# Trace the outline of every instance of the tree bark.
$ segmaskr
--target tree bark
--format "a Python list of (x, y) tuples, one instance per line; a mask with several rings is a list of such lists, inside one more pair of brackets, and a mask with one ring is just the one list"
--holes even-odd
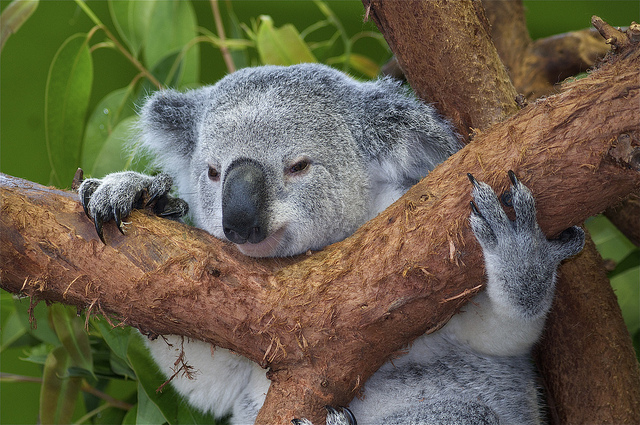
[(419, 1), (413, 0), (401, 1), (363, 0), (369, 16), (376, 24), (387, 41), (408, 81), (419, 97), (427, 102), (432, 102), (440, 112), (450, 120), (464, 139), (468, 140), (474, 129), (485, 129), (518, 111), (518, 107), (515, 101), (517, 94), (491, 40), (490, 27), (480, 2), (470, 0), (450, 1)]
[[(526, 24), (524, 6), (521, 1), (505, 0), (484, 0), (483, 5), (487, 16), (491, 24), (492, 39), (501, 58), (517, 91), (530, 101), (559, 91), (559, 84), (565, 79), (591, 68), (611, 50), (610, 43), (614, 46), (625, 42), (624, 37), (616, 38), (616, 34), (602, 35), (594, 28), (562, 34), (534, 41), (530, 38)], [(639, 197), (635, 195), (631, 199), (605, 211), (605, 214), (618, 229), (636, 245), (640, 244), (640, 207)], [(627, 31), (637, 36), (640, 31), (637, 24), (632, 24)]]
[[(640, 185), (636, 159), (640, 137), (638, 66), (638, 50), (630, 49), (599, 71), (571, 85), (562, 94), (538, 102), (476, 137), (474, 142), (438, 168), (391, 207), (346, 240), (308, 257), (262, 261), (250, 259), (200, 230), (134, 212), (127, 237), (120, 236), (114, 225), (105, 225), (106, 246), (99, 241), (74, 195), (6, 178), (2, 178), (2, 216), (0, 220), (0, 276), (2, 288), (115, 316), (151, 334), (182, 334), (231, 349), (271, 369), (269, 375), (273, 382), (258, 423), (288, 423), (291, 418), (305, 416), (320, 422), (323, 404), (346, 405), (375, 370), (417, 336), (440, 327), (479, 289), (483, 272), (480, 250), (467, 225), (470, 188), (465, 176), (468, 171), (502, 191), (507, 187), (506, 170), (513, 169), (537, 198), (540, 225), (550, 236), (616, 203)], [(497, 82), (476, 80), (490, 106), (477, 113), (462, 100), (466, 112), (454, 113), (462, 133), (498, 122), (514, 111), (514, 98), (500, 97), (511, 83), (498, 77)], [(467, 38), (486, 32), (486, 23), (474, 2), (458, 2), (468, 7), (458, 25), (470, 27)], [(498, 75), (503, 75), (490, 52), (480, 55)], [(451, 19), (446, 15), (422, 15), (434, 21)], [(379, 19), (384, 3), (375, 3), (372, 10)], [(457, 65), (468, 61), (456, 44), (454, 51), (461, 56)], [(437, 102), (454, 111), (454, 103)], [(620, 143), (625, 134), (632, 143)], [(450, 32), (442, 23), (434, 27)], [(446, 48), (434, 40), (434, 48)]]
[(530, 101), (559, 91), (559, 84), (565, 79), (591, 68), (611, 50), (596, 29), (590, 29), (560, 34), (534, 41), (530, 38), (526, 24), (524, 7), (521, 1), (505, 0), (486, 0), (482, 2), (491, 26), (492, 39), (501, 58), (517, 91)]
[(567, 262), (560, 268), (556, 296), (541, 343), (534, 352), (540, 370), (548, 393), (554, 395), (549, 411), (553, 423), (558, 424), (636, 424), (640, 423), (640, 372), (633, 347), (618, 304), (603, 267), (593, 267), (594, 264), (603, 264), (591, 238), (587, 238), (583, 252), (573, 260)]
[[(612, 291), (601, 288), (603, 281), (591, 278), (603, 270), (600, 262), (580, 261), (580, 267), (574, 267), (571, 261), (561, 267), (555, 309), (562, 311), (563, 315), (551, 314), (548, 332), (542, 341), (541, 350), (557, 351), (555, 347), (565, 347), (563, 363), (582, 367), (572, 371), (573, 376), (562, 376), (570, 371), (559, 362), (560, 358), (538, 356), (538, 365), (544, 377), (553, 378), (549, 383), (547, 394), (551, 419), (564, 418), (560, 423), (575, 423), (586, 414), (592, 422), (611, 423), (611, 418), (620, 419), (640, 406), (640, 377), (633, 350), (620, 350), (619, 355), (627, 355), (626, 361), (620, 361), (594, 368), (589, 367), (601, 360), (583, 361), (581, 351), (568, 349), (582, 346), (589, 339), (591, 352), (606, 352), (612, 347), (619, 348), (624, 341), (629, 348), (631, 342), (620, 314), (607, 316), (612, 322), (599, 322), (577, 328), (571, 324), (586, 317), (598, 317), (601, 305), (616, 305), (616, 299)], [(531, 99), (543, 95), (554, 93), (558, 90), (558, 77), (565, 78), (578, 71), (583, 71), (609, 50), (605, 39), (617, 49), (624, 49), (634, 37), (638, 38), (637, 24), (632, 24), (626, 34), (605, 25), (597, 19), (593, 22), (603, 34), (598, 42), (589, 31), (566, 34), (532, 42), (526, 26), (522, 1), (494, 0), (483, 2), (491, 27), (491, 36), (517, 90)], [(394, 42), (393, 50), (399, 63), (414, 63), (413, 57), (436, 57), (450, 39), (445, 38), (431, 50), (431, 46), (419, 42), (431, 38), (429, 31), (450, 23), (425, 21), (424, 25), (411, 29), (411, 38), (400, 38)], [(471, 84), (453, 84), (447, 87), (439, 87), (440, 81), (426, 78), (416, 80), (408, 79), (411, 83), (435, 86), (434, 90), (413, 86), (415, 91), (449, 98), (480, 97), (491, 105), (500, 104), (502, 98)], [(459, 57), (452, 58), (447, 69), (456, 69), (459, 75), (474, 75), (478, 72), (485, 73), (486, 80), (491, 80), (491, 68), (485, 66), (484, 55), (478, 60), (474, 51), (462, 49)], [(640, 228), (637, 211), (631, 199), (607, 214), (630, 239)], [(400, 26), (410, 18), (389, 6), (389, 2), (381, 2), (376, 13), (385, 17), (377, 21), (383, 34)], [(609, 394), (620, 394), (629, 388), (639, 388), (628, 397), (620, 397), (617, 416), (607, 409), (600, 409), (601, 404), (592, 402), (593, 409), (586, 409), (581, 399), (609, 403)], [(565, 288), (575, 286), (578, 281), (584, 294), (590, 294), (581, 300), (580, 309), (562, 308), (565, 304), (574, 305), (575, 301)], [(622, 135), (617, 142), (620, 146), (638, 146), (639, 140), (632, 141), (630, 135)], [(420, 6), (424, 9), (443, 10), (441, 2), (433, 1)], [(448, 33), (469, 34), (469, 29), (459, 29), (452, 20)], [(596, 258), (593, 250), (591, 242), (585, 249), (585, 258)], [(483, 114), (485, 110), (467, 109), (463, 104), (464, 114)], [(605, 394), (597, 391), (604, 384), (615, 388)], [(448, 93), (461, 87), (463, 91), (456, 96)], [(596, 325), (604, 331), (593, 334), (591, 329)], [(441, 98), (430, 98), (439, 108)], [(435, 12), (429, 18), (437, 20), (439, 15)], [(422, 69), (412, 69), (413, 73), (420, 75)], [(460, 16), (472, 15), (470, 10)], [(428, 66), (419, 61), (416, 66)], [(566, 392), (571, 392), (574, 397), (567, 397)], [(429, 15), (421, 9), (418, 14)], [(456, 7), (465, 7), (460, 1)], [(457, 116), (450, 111), (446, 111), (448, 115)], [(473, 122), (483, 121), (470, 117)], [(625, 378), (612, 379), (612, 375)], [(580, 412), (574, 419), (571, 415)]]
[(259, 423), (287, 423), (293, 417), (305, 416), (319, 421), (323, 404), (347, 404), (375, 370), (417, 336), (442, 326), (453, 313), (480, 288), (483, 268), (481, 254), (467, 224), (470, 188), (465, 175), (468, 171), (502, 191), (508, 186), (507, 170), (512, 168), (537, 197), (540, 226), (550, 236), (606, 208), (640, 187), (640, 174), (629, 166), (637, 147), (620, 150), (616, 142), (619, 134), (632, 134), (635, 141), (640, 131), (637, 106), (640, 96), (637, 75), (639, 52), (634, 51), (569, 87), (562, 94), (540, 101), (483, 134), (435, 170), (397, 202), (349, 238), (309, 257), (301, 256), (295, 264), (285, 265), (286, 260), (256, 261), (242, 256), (235, 249), (196, 229), (135, 213), (127, 236), (120, 236), (113, 224), (104, 226), (108, 245), (102, 245), (74, 195), (23, 183), (5, 177), (2, 184), (1, 253), (2, 288), (117, 316), (126, 322), (153, 334), (182, 334), (231, 349), (271, 369), (269, 376), (273, 381)]

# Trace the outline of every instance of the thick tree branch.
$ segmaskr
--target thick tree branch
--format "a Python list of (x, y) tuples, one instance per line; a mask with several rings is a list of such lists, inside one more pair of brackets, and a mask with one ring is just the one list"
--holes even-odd
[(385, 37), (407, 79), (419, 97), (434, 104), (443, 115), (449, 118), (465, 140), (474, 129), (485, 129), (516, 112), (518, 108), (515, 102), (517, 94), (501, 61), (492, 43), (489, 26), (480, 3), (471, 0), (449, 1), (421, 1), (409, 0), (400, 2), (376, 0), (362, 0), (369, 14)]
[(610, 47), (594, 28), (561, 34), (533, 41), (530, 37), (526, 25), (524, 7), (521, 1), (505, 0), (483, 1), (483, 5), (491, 25), (491, 32), (494, 45), (507, 69), (516, 90), (530, 100), (558, 92), (558, 84), (565, 79), (591, 68), (610, 51)]
[(634, 193), (621, 203), (606, 210), (605, 215), (629, 240), (637, 246), (640, 246), (640, 224), (638, 223), (640, 215), (640, 193)]
[[(640, 39), (640, 25), (633, 23), (623, 32), (610, 26), (597, 17), (592, 17), (592, 24), (597, 28), (572, 32), (532, 41), (526, 26), (524, 7), (521, 1), (505, 0), (483, 1), (483, 5), (491, 25), (491, 35), (499, 55), (506, 67), (517, 91), (530, 100), (555, 93), (559, 90), (559, 83), (565, 79), (590, 69), (613, 48), (618, 49), (630, 46), (631, 41)], [(640, 212), (639, 204), (637, 195), (604, 213), (635, 245), (640, 244), (640, 222), (637, 218)]]
[(3, 177), (1, 233), (1, 276), (3, 289), (116, 315), (128, 323), (155, 334), (184, 334), (233, 350), (271, 368), (272, 385), (258, 421), (265, 423), (286, 423), (294, 416), (317, 418), (324, 403), (346, 404), (375, 370), (409, 341), (442, 325), (476, 290), (483, 277), (480, 251), (467, 225), (470, 190), (465, 174), (470, 171), (499, 190), (507, 187), (506, 170), (513, 169), (537, 196), (541, 226), (550, 236), (612, 205), (640, 186), (640, 174), (629, 166), (637, 145), (621, 151), (616, 141), (621, 134), (630, 134), (637, 141), (640, 128), (637, 106), (640, 96), (637, 73), (639, 51), (635, 51), (574, 84), (561, 94), (538, 102), (484, 134), (437, 169), (390, 208), (346, 240), (288, 266), (285, 260), (258, 262), (242, 256), (232, 248), (199, 230), (135, 213), (126, 238), (109, 225), (105, 228), (108, 245), (102, 245), (74, 196)]
[(536, 362), (541, 365), (540, 369), (548, 394), (553, 394), (553, 404), (549, 409), (553, 424), (636, 424), (640, 422), (640, 372), (633, 347), (617, 301), (603, 267), (593, 267), (603, 262), (591, 238), (587, 238), (583, 252), (573, 260), (565, 263), (559, 270), (560, 275), (555, 298), (542, 342), (535, 351)]

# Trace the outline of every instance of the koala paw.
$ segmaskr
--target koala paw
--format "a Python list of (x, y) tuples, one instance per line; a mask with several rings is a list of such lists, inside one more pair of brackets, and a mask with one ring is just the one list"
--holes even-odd
[(173, 183), (169, 175), (162, 173), (154, 177), (134, 172), (121, 172), (107, 175), (102, 179), (87, 179), (83, 181), (78, 190), (81, 203), (87, 216), (94, 221), (96, 232), (104, 244), (103, 223), (110, 220), (115, 219), (119, 231), (124, 234), (123, 225), (123, 219), (130, 214), (132, 210), (152, 206), (155, 214), (166, 218), (177, 219), (188, 213), (188, 204), (181, 199), (172, 197), (168, 195)]
[(470, 222), (473, 231), (483, 250), (487, 270), (489, 291), (499, 295), (508, 304), (518, 311), (518, 315), (532, 317), (544, 314), (549, 307), (553, 292), (556, 268), (561, 261), (580, 252), (584, 244), (584, 231), (578, 227), (572, 227), (564, 231), (557, 239), (547, 240), (537, 223), (534, 198), (530, 191), (518, 180), (512, 170), (508, 172), (512, 185), (510, 191), (501, 197), (503, 203), (514, 208), (516, 217), (514, 221), (509, 219), (498, 197), (488, 185), (475, 179), (472, 175), (468, 175), (473, 186)]
[[(358, 425), (354, 415), (348, 408), (344, 407), (334, 408), (330, 406), (324, 406), (327, 411), (326, 425)], [(293, 419), (291, 422), (295, 425), (314, 425), (308, 420), (304, 418), (302, 419)]]

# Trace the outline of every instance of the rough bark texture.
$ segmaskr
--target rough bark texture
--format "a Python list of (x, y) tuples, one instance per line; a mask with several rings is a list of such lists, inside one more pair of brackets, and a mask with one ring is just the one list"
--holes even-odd
[[(626, 360), (594, 368), (602, 359), (585, 362), (581, 357), (583, 351), (568, 348), (582, 346), (588, 339), (592, 353), (605, 352), (611, 347), (619, 347), (623, 341), (630, 347), (630, 340), (620, 314), (608, 316), (609, 322), (595, 321), (591, 325), (577, 328), (571, 324), (584, 318), (587, 311), (591, 318), (599, 317), (599, 310), (603, 304), (617, 305), (615, 295), (609, 290), (602, 290), (603, 281), (590, 278), (603, 270), (600, 262), (581, 261), (581, 267), (575, 267), (570, 261), (561, 267), (558, 287), (564, 289), (580, 282), (582, 293), (590, 295), (582, 298), (581, 310), (562, 308), (565, 301), (570, 305), (575, 302), (566, 290), (559, 290), (555, 308), (564, 314), (551, 314), (549, 330), (539, 350), (556, 351), (556, 347), (564, 347), (562, 362), (576, 366), (571, 372), (558, 361), (560, 357), (548, 358), (539, 356), (538, 366), (545, 378), (554, 379), (549, 382), (547, 394), (550, 416), (557, 423), (577, 423), (587, 416), (594, 423), (611, 423), (612, 418), (623, 422), (636, 421), (636, 417), (627, 415), (634, 410), (638, 411), (640, 403), (640, 378), (636, 359), (632, 351), (620, 351), (620, 355), (627, 355)], [(551, 37), (533, 42), (528, 34), (522, 2), (507, 0), (483, 1), (488, 20), (491, 24), (491, 36), (517, 90), (531, 100), (559, 91), (558, 81), (590, 67), (610, 50), (609, 43), (618, 50), (630, 45), (631, 40), (638, 38), (638, 26), (634, 23), (624, 34), (608, 26), (598, 19), (594, 19), (594, 25), (603, 33), (604, 39), (593, 29)], [(607, 211), (607, 215), (631, 240), (640, 230), (638, 209), (632, 198)], [(431, 52), (429, 45), (412, 44), (414, 39), (422, 39), (427, 37), (419, 35), (411, 39), (400, 39), (396, 42), (409, 45), (394, 47), (398, 62), (412, 62), (400, 56), (411, 55), (437, 56), (437, 52)], [(484, 69), (484, 63), (477, 63), (472, 59), (449, 66), (458, 70), (461, 75), (474, 75), (473, 68)], [(619, 399), (617, 415), (606, 409), (599, 409), (600, 402), (606, 404), (611, 401), (610, 395), (624, 393), (629, 387), (638, 389)], [(389, 19), (396, 19), (395, 26), (384, 21), (381, 33), (400, 26), (407, 17), (388, 12)], [(448, 90), (455, 90), (459, 84), (448, 87), (437, 87), (436, 92), (413, 86), (417, 92), (429, 92), (437, 96), (449, 96)], [(472, 85), (461, 85), (465, 87), (463, 94), (472, 98), (483, 92)], [(619, 146), (639, 145), (628, 135), (622, 135), (618, 141)], [(410, 83), (437, 85), (439, 81), (424, 79), (413, 81), (409, 78)], [(440, 2), (434, 1), (425, 6), (440, 9)], [(419, 29), (441, 27), (430, 22)], [(494, 102), (486, 93), (481, 97), (490, 103)], [(581, 399), (593, 401), (587, 409)], [(439, 108), (441, 98), (431, 98)], [(594, 326), (600, 328), (600, 333), (590, 331)], [(484, 111), (467, 110), (470, 115)], [(607, 392), (601, 392), (603, 386), (612, 388)], [(639, 159), (628, 158), (632, 164)]]
[(540, 97), (556, 93), (559, 89), (558, 84), (567, 78), (588, 70), (609, 52), (610, 48), (600, 34), (594, 29), (571, 32), (533, 41), (530, 37), (526, 25), (524, 7), (521, 1), (505, 0), (490, 0), (482, 2), (491, 25), (492, 39), (501, 58), (517, 91), (527, 99), (534, 100)]
[(640, 246), (640, 224), (638, 223), (640, 220), (640, 194), (635, 193), (621, 203), (606, 210), (605, 215), (629, 240), (637, 246)]
[[(560, 270), (560, 283), (557, 287), (554, 303), (543, 338), (535, 353), (537, 363), (545, 366), (540, 368), (547, 392), (553, 395), (553, 403), (549, 410), (553, 424), (639, 424), (640, 418), (640, 372), (633, 347), (623, 320), (617, 300), (602, 267), (593, 267), (593, 264), (601, 264), (602, 260), (591, 239), (587, 238), (583, 252), (573, 260), (565, 263)], [(582, 334), (582, 338), (576, 338), (575, 333)], [(588, 335), (583, 334), (582, 329), (587, 329)]]
[(515, 102), (517, 94), (491, 40), (489, 25), (480, 2), (468, 0), (452, 1), (400, 1), (362, 0), (370, 15), (385, 37), (408, 81), (419, 97), (428, 102), (434, 102), (439, 111), (451, 120), (465, 140), (475, 129), (484, 129), (519, 110)]
[[(640, 52), (631, 49), (603, 69), (570, 86), (558, 96), (539, 101), (475, 138), (474, 142), (437, 169), (390, 208), (346, 240), (306, 258), (256, 262), (201, 231), (136, 213), (127, 237), (121, 236), (112, 224), (104, 227), (109, 246), (102, 245), (73, 195), (49, 194), (43, 187), (19, 188), (15, 180), (2, 179), (1, 256), (0, 275), (3, 288), (118, 316), (148, 332), (184, 334), (234, 350), (272, 369), (269, 376), (274, 380), (258, 420), (262, 423), (289, 423), (290, 418), (304, 416), (320, 422), (323, 404), (347, 404), (373, 372), (412, 339), (439, 326), (478, 290), (483, 275), (480, 251), (467, 225), (469, 195), (468, 171), (502, 191), (508, 186), (506, 171), (512, 168), (536, 195), (541, 226), (550, 236), (606, 208), (640, 187), (640, 175), (634, 166), (640, 134), (638, 65)], [(463, 86), (461, 90), (485, 91), (490, 108), (455, 114), (460, 129), (484, 128), (512, 113), (514, 99), (500, 100), (505, 79), (489, 80), (486, 86), (471, 73), (477, 87)], [(463, 5), (467, 11), (448, 10), (465, 17), (456, 24), (475, 28), (467, 36), (473, 40), (487, 28), (475, 1), (443, 4), (442, 8)], [(472, 58), (449, 39), (453, 47), (449, 55), (461, 54), (460, 63), (489, 63), (495, 75), (502, 75), (493, 54)], [(426, 15), (422, 5), (415, 18), (404, 25), (418, 25), (424, 18), (439, 31), (451, 31), (441, 22), (452, 19), (447, 14)], [(371, 15), (385, 15), (377, 7), (397, 2), (375, 3)], [(441, 10), (441, 2), (425, 2)], [(445, 48), (433, 39), (434, 49)], [(631, 143), (620, 143), (626, 133)], [(456, 105), (439, 101), (452, 110)], [(449, 72), (453, 64), (440, 65)], [(415, 32), (408, 38), (415, 44)], [(487, 116), (476, 121), (475, 114)], [(491, 96), (491, 86), (499, 96)]]
[[(640, 37), (640, 28), (634, 22), (626, 31), (624, 36), (620, 31), (605, 29), (604, 23), (599, 18), (593, 17), (598, 28), (572, 32), (532, 41), (527, 30), (524, 9), (522, 1), (504, 0), (483, 1), (484, 8), (491, 25), (491, 35), (497, 50), (517, 91), (527, 99), (532, 100), (555, 93), (559, 90), (559, 84), (565, 79), (591, 68), (611, 50), (611, 46), (616, 48), (630, 42), (630, 38)], [(605, 215), (633, 242), (638, 245), (640, 241), (640, 203), (637, 197), (606, 211)], [(604, 31), (601, 36), (598, 29)]]
[(541, 226), (550, 236), (612, 205), (640, 186), (640, 174), (625, 162), (631, 152), (617, 150), (617, 137), (622, 133), (637, 135), (640, 131), (637, 107), (640, 97), (636, 71), (639, 51), (575, 84), (562, 94), (539, 102), (493, 128), (443, 164), (395, 204), (348, 239), (287, 267), (279, 260), (261, 263), (244, 257), (231, 248), (199, 230), (135, 213), (127, 237), (120, 236), (114, 226), (106, 225), (107, 246), (102, 245), (74, 196), (47, 196), (41, 187), (18, 189), (14, 180), (4, 179), (2, 193), (2, 288), (122, 316), (126, 322), (153, 333), (181, 333), (226, 347), (272, 368), (273, 383), (258, 422), (286, 424), (295, 415), (319, 419), (323, 403), (346, 404), (379, 366), (411, 340), (429, 330), (437, 329), (477, 290), (483, 276), (481, 255), (467, 224), (470, 196), (466, 173), (471, 172), (500, 191), (508, 186), (506, 170), (513, 169), (536, 195)]

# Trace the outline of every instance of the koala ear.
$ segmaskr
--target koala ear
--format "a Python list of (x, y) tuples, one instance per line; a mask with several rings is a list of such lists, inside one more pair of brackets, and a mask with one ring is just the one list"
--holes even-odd
[(208, 106), (208, 100), (209, 88), (205, 88), (182, 93), (172, 90), (163, 90), (157, 92), (147, 99), (140, 112), (140, 124), (142, 132), (142, 145), (156, 157), (165, 168), (181, 168), (187, 166), (195, 148), (197, 137), (197, 128), (200, 117)]
[(370, 157), (394, 167), (400, 175), (394, 178), (421, 179), (438, 164), (460, 149), (461, 145), (448, 122), (439, 116), (434, 108), (420, 101), (397, 81), (390, 78), (386, 78), (365, 84), (369, 86), (363, 91), (364, 97), (363, 145)]

